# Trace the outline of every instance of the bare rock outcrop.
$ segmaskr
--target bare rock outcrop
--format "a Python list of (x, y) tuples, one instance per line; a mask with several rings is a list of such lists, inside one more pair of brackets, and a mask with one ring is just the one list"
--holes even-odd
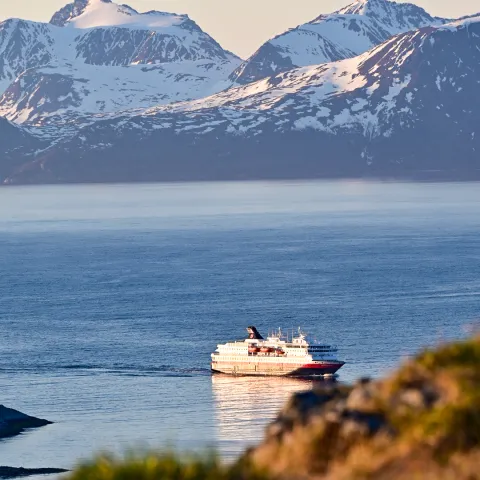
[(16, 410), (0, 405), (0, 438), (11, 437), (20, 434), (27, 429), (41, 427), (52, 423), (51, 421), (30, 416)]
[(480, 337), (465, 342), (448, 345), (435, 351), (428, 351), (406, 364), (395, 375), (380, 381), (361, 380), (352, 387), (333, 385), (316, 388), (312, 391), (293, 396), (272, 424), (268, 426), (264, 441), (245, 455), (246, 459), (276, 478), (287, 479), (333, 479), (337, 480), (370, 479), (380, 480), (411, 479), (480, 479), (480, 350)]
[(18, 468), (12, 467), (0, 466), (0, 479), (9, 479), (26, 477), (34, 475), (50, 475), (64, 473), (68, 471), (64, 469), (52, 468)]

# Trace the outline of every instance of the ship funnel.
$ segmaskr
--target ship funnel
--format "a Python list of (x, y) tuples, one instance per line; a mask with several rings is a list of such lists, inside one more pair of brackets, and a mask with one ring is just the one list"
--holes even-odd
[(263, 340), (263, 338), (258, 331), (255, 326), (249, 326), (248, 325), (247, 330), (249, 334), (249, 339), (252, 339)]

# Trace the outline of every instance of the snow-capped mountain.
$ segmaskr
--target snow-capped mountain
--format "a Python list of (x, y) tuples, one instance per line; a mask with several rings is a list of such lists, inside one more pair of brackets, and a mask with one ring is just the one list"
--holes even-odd
[(227, 90), (205, 99), (152, 108), (139, 112), (128, 112), (96, 122), (84, 128), (74, 137), (47, 150), (25, 169), (9, 176), (7, 182), (135, 181), (264, 178), (287, 178), (384, 176), (388, 177), (466, 179), (480, 178), (480, 15), (438, 27), (428, 27), (397, 35), (360, 56), (327, 64), (299, 68), (244, 86)]
[(387, 0), (356, 0), (355, 2), (331, 14), (321, 16), (308, 23), (301, 25), (271, 39), (233, 72), (230, 79), (238, 84), (246, 84), (297, 67), (330, 62), (353, 57), (365, 52), (394, 35), (427, 26), (446, 24), (447, 19), (433, 17), (420, 7), (407, 3), (398, 3)]
[(19, 123), (27, 121), (39, 125), (49, 122), (66, 122), (73, 116), (117, 111), (133, 107), (143, 107), (197, 98), (217, 92), (229, 85), (228, 74), (241, 63), (238, 58), (224, 49), (187, 16), (155, 12), (139, 13), (127, 6), (115, 4), (109, 0), (75, 0), (54, 15), (50, 24), (46, 24), (13, 19), (0, 23), (0, 96), (0, 114)]
[(214, 60), (230, 60), (237, 59), (234, 55), (226, 51), (187, 16), (154, 11), (139, 13), (130, 7), (114, 3), (110, 0), (76, 0), (73, 4), (68, 5), (54, 15), (51, 20), (51, 24), (60, 27), (67, 31), (74, 31), (75, 36), (81, 35), (75, 42), (76, 57), (82, 59), (86, 64), (124, 66), (140, 64), (151, 64), (183, 61)]

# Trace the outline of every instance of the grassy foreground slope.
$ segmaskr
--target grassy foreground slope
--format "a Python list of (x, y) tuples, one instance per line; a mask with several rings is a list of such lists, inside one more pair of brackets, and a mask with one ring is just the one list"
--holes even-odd
[(67, 478), (71, 480), (191, 480), (267, 480), (271, 477), (265, 473), (261, 473), (251, 465), (244, 461), (240, 461), (234, 466), (225, 466), (214, 456), (187, 458), (180, 458), (171, 453), (157, 454), (152, 453), (144, 456), (132, 456), (124, 459), (120, 459), (110, 456), (99, 457), (90, 464), (86, 464), (80, 467)]
[(480, 336), (469, 340), (444, 346), (435, 351), (426, 351), (402, 367), (389, 378), (374, 382), (362, 380), (352, 387), (336, 386), (320, 388), (293, 396), (272, 424), (268, 426), (264, 440), (259, 446), (246, 452), (234, 466), (224, 466), (213, 458), (180, 459), (168, 454), (125, 459), (101, 458), (79, 468), (69, 476), (70, 480), (200, 480), (327, 479), (335, 480), (380, 479), (472, 480), (480, 478)]

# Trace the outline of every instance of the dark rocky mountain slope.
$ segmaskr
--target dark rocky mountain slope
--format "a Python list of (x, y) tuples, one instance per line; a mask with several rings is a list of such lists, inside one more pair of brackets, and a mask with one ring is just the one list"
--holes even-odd
[(28, 163), (33, 159), (36, 152), (43, 148), (47, 147), (48, 145), (29, 133), (27, 130), (15, 125), (0, 117), (0, 184), (4, 181), (7, 176), (12, 174), (17, 169)]

